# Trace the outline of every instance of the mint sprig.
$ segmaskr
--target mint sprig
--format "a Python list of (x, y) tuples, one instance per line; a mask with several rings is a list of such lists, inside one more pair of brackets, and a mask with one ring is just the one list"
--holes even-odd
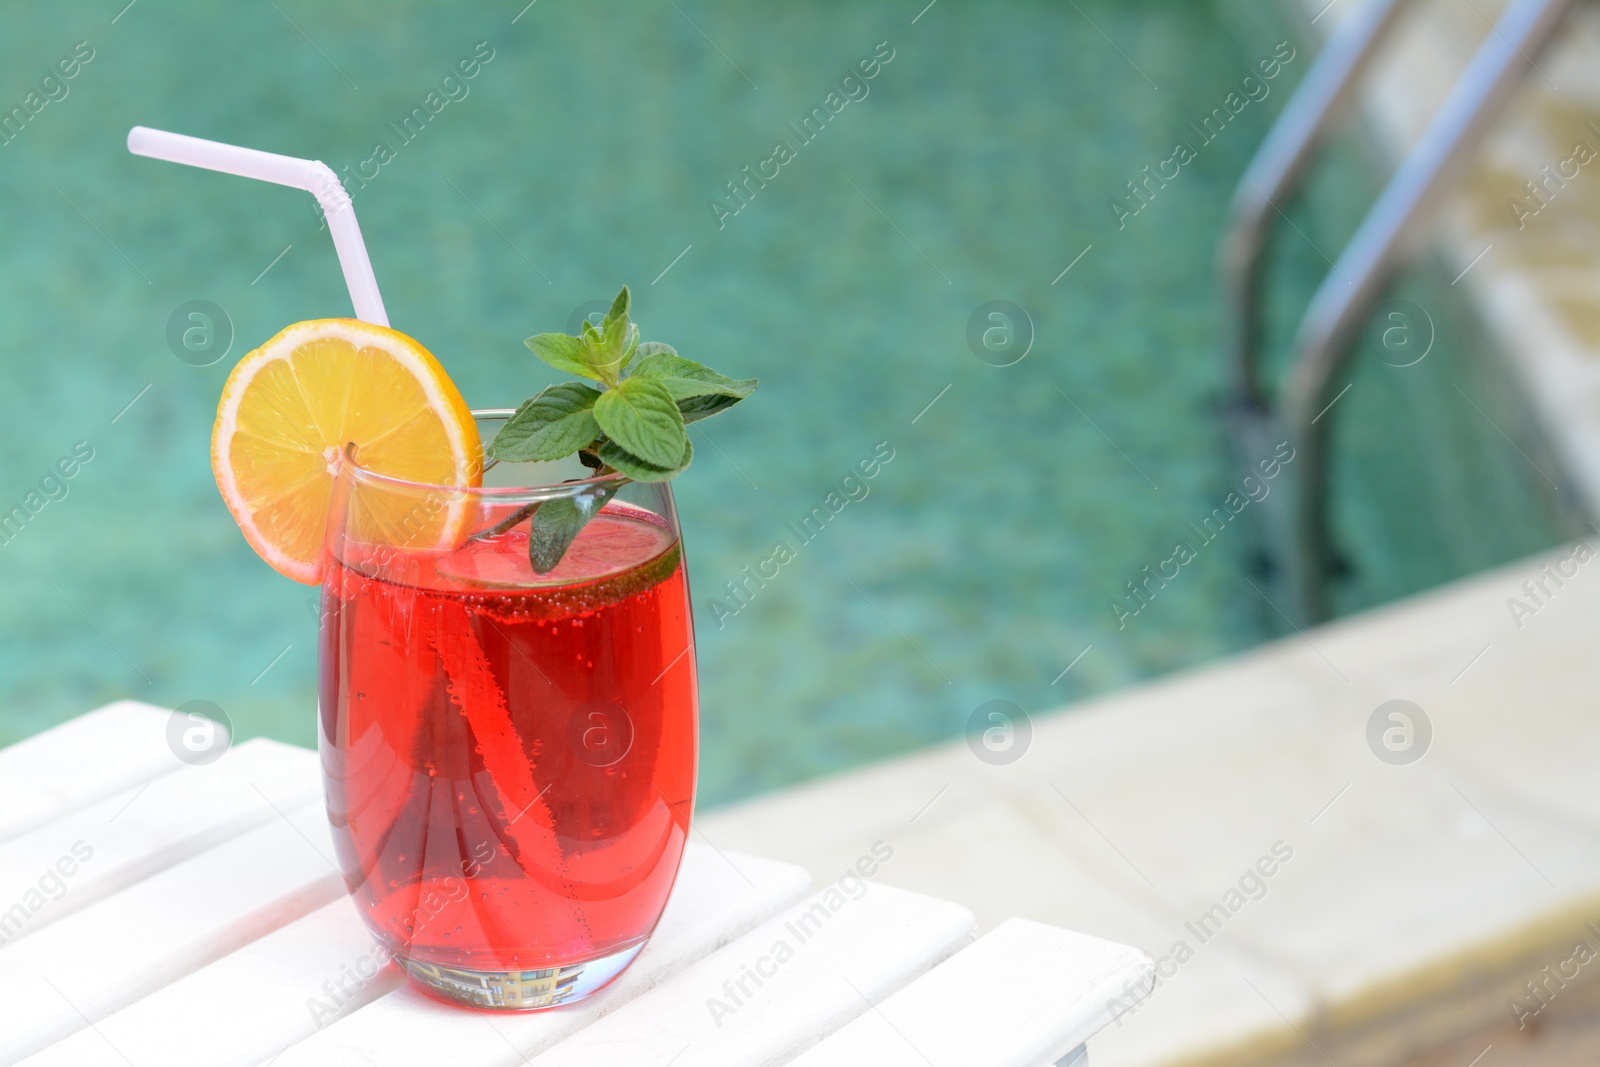
[[(733, 379), (679, 355), (669, 344), (639, 341), (639, 328), (630, 321), (631, 293), (624, 285), (599, 327), (586, 320), (577, 336), (545, 332), (524, 342), (544, 363), (587, 380), (562, 382), (548, 387), (522, 403), (489, 444), (485, 453), (496, 462), (555, 461), (574, 454), (597, 476), (616, 473), (638, 482), (667, 482), (689, 466), (693, 452), (686, 425), (724, 411), (755, 391), (757, 379)], [(532, 504), (499, 523), (486, 533), (500, 533), (529, 518), (529, 559), (536, 574), (553, 570), (584, 526), (613, 496), (622, 483), (615, 481), (568, 498)]]

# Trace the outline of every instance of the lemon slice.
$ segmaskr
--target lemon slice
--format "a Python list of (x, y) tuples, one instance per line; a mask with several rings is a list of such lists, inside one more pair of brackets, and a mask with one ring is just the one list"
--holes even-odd
[[(435, 357), (416, 341), (392, 329), (352, 319), (322, 319), (293, 324), (239, 361), (224, 386), (213, 431), (212, 463), (219, 490), (249, 543), (268, 564), (287, 577), (313, 585), (321, 580), (327, 515), (339, 456), (352, 443), (362, 468), (429, 485), (477, 486), (482, 478), (482, 446), (469, 408)], [(442, 494), (441, 506), (417, 509), (418, 497), (361, 489), (362, 528), (385, 532), (392, 543), (413, 548), (452, 547), (470, 517), (465, 494)]]

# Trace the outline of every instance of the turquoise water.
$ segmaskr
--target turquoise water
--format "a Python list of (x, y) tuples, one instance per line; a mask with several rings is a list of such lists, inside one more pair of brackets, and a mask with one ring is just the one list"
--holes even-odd
[[(980, 703), (1010, 699), (1033, 713), (1240, 650), (1275, 634), (1280, 623), (1247, 584), (1249, 537), (1240, 526), (1208, 546), (1122, 629), (1109, 604), (1227, 496), (1234, 477), (1214, 408), (1223, 381), (1212, 259), (1230, 187), (1309, 58), (1302, 48), (1209, 144), (1190, 129), (1284, 40), (1250, 5), (1128, 3), (736, 4), (310, 4), (301, 0), (233, 7), (148, 0), (60, 9), (0, 7), (0, 108), (41, 106), (0, 151), (0, 505), (19, 504), (78, 442), (93, 453), (0, 551), (0, 743), (120, 696), (168, 704), (204, 698), (228, 710), (240, 733), (311, 743), (315, 699), (313, 592), (274, 575), (245, 545), (212, 486), (207, 445), (217, 394), (233, 360), (293, 320), (350, 313), (334, 255), (303, 194), (129, 157), (125, 131), (139, 123), (320, 159), (359, 176), (354, 199), (394, 324), (433, 348), (475, 406), (510, 405), (552, 379), (519, 343), (631, 283), (645, 335), (763, 386), (755, 398), (697, 434), (697, 462), (677, 483), (699, 619), (706, 801), (723, 801), (960, 734)], [(1435, 353), (1407, 373), (1364, 359), (1341, 413), (1338, 531), (1354, 569), (1341, 605), (1373, 605), (1553, 543), (1560, 531), (1519, 457), (1450, 387), (1485, 395), (1469, 312), (1423, 269), (1400, 286), (1442, 322)], [(1277, 253), (1276, 328), (1281, 338), (1372, 190), (1365, 172), (1346, 151), (1300, 205)], [(201, 368), (174, 357), (167, 320), (191, 299), (219, 304), (235, 334), (228, 358)], [(1025, 308), (1035, 340), (1021, 362), (977, 358), (967, 339), (975, 309), (997, 299)], [(1109, 201), (1181, 141), (1194, 141), (1194, 158), (1121, 225)], [(797, 550), (774, 578), (735, 601), (724, 586), (772, 557), (779, 540)], [(789, 527), (820, 506), (829, 521), (806, 543)], [(39, 83), (84, 41), (72, 79)], [(843, 481), (876, 451), (875, 478)], [(792, 130), (818, 107), (817, 134)]]

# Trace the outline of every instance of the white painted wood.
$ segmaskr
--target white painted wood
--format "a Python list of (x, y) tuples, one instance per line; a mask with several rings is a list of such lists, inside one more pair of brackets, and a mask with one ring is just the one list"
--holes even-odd
[(336, 1022), (280, 1055), (273, 1067), (333, 1067), (363, 1065), (398, 1067), (449, 1064), (453, 1067), (498, 1067), (545, 1049), (608, 1014), (758, 925), (805, 895), (811, 879), (802, 868), (739, 854), (724, 854), (691, 841), (663, 918), (641, 956), (610, 987), (569, 1008), (532, 1014), (485, 1014), (445, 1005), (409, 987), (400, 988)]
[(320, 774), (315, 753), (259, 738), (239, 745), (211, 764), (162, 775), (0, 843), (0, 944), (10, 945), (87, 906), (244, 831), (278, 817), (278, 813), (316, 798), (320, 790)]
[(0, 1065), (10, 1065), (345, 894), (345, 886), (336, 868), (324, 805), (314, 801), (144, 880), (0, 950)]
[[(436, 1002), (411, 988), (367, 933), (334, 868), (315, 754), (266, 741), (243, 743), (212, 765), (164, 770), (166, 713), (126, 706), (95, 712), (26, 751), (0, 751), (0, 774), (15, 768), (24, 793), (50, 777), (19, 769), (34, 763), (97, 768), (125, 787), (115, 792), (68, 784), (8, 825), (26, 827), (0, 843), (0, 1067), (230, 1067), (449, 1064), (453, 1067), (665, 1065), (676, 1067), (764, 1067), (870, 1063), (880, 1067), (1039, 1067), (1077, 1055), (1085, 1038), (1109, 1020), (1112, 998), (1148, 988), (1153, 967), (1136, 949), (1015, 920), (969, 948), (973, 916), (959, 906), (879, 884), (834, 885), (796, 904), (809, 880), (800, 868), (692, 844), (662, 923), (638, 961), (609, 988), (568, 1009), (528, 1014), (483, 1014)], [(131, 753), (119, 761), (103, 751), (119, 747)]]
[(1089, 1037), (1152, 991), (1155, 961), (1138, 949), (1022, 919), (1011, 919), (863, 1015), (791, 1063), (791, 1067), (986, 1067), (1041, 1067), (1069, 1057)]
[(0, 842), (159, 775), (184, 767), (167, 745), (166, 730), (171, 711), (134, 701), (120, 701), (90, 712), (0, 750)]
[[(405, 980), (367, 933), (349, 897), (344, 897), (165, 987), (22, 1062), (29, 1067), (252, 1067), (314, 1031), (319, 1021), (335, 1017), (393, 989)], [(71, 989), (59, 990), (70, 1001)]]
[(634, 1067), (671, 1064), (675, 1067), (767, 1067), (782, 1064), (947, 957), (971, 939), (974, 919), (965, 908), (887, 886), (871, 884), (854, 900), (832, 885), (646, 994), (529, 1061), (535, 1067)]

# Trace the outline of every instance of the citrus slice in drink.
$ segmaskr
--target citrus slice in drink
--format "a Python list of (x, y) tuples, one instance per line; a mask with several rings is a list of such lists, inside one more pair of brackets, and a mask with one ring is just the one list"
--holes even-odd
[[(408, 481), (447, 486), (478, 486), (482, 471), (481, 443), (471, 411), (435, 357), (415, 340), (391, 329), (352, 319), (322, 319), (293, 324), (239, 361), (224, 386), (213, 431), (212, 463), (219, 490), (249, 543), (266, 562), (289, 578), (313, 585), (321, 580), (328, 509), (341, 455), (352, 454), (363, 469)], [(441, 493), (438, 506), (419, 509), (414, 495), (385, 492), (362, 490), (360, 519), (364, 534), (383, 543), (421, 549), (454, 547), (470, 519), (464, 494)]]

